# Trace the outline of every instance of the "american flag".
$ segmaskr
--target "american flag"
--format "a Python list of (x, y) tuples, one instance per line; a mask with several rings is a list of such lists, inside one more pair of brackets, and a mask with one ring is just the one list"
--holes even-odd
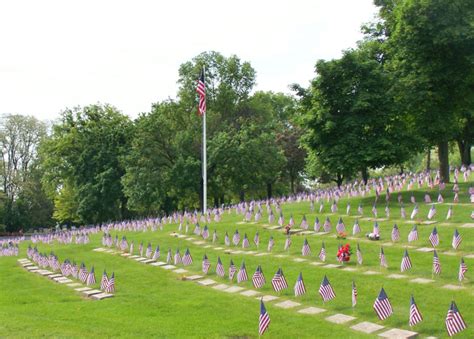
[(252, 277), (252, 282), (254, 287), (257, 288), (261, 288), (265, 283), (265, 278), (262, 270), (260, 265), (259, 265), (256, 270)]
[(132, 241), (130, 245), (130, 249), (129, 252), (132, 256), (133, 254), (134, 246), (134, 242)]
[(141, 242), (139, 246), (139, 253), (140, 257), (143, 257), (143, 242)]
[(361, 252), (359, 243), (358, 242), (356, 251), (357, 261), (359, 265), (362, 265), (363, 261), (363, 259), (362, 252)]
[(237, 274), (237, 281), (238, 283), (249, 280), (248, 279), (247, 273), (246, 271), (245, 262), (242, 262), (241, 268), (239, 270)]
[(427, 219), (428, 218), (430, 220), (435, 216), (436, 212), (436, 210), (434, 204), (433, 204), (428, 213)]
[(413, 326), (422, 321), (424, 319), (423, 318), (415, 302), (413, 295), (412, 294), (410, 301), (410, 305), (409, 322), (409, 326)]
[(169, 249), (167, 254), (167, 258), (166, 262), (169, 264), (171, 263), (172, 259), (172, 254), (171, 249)]
[(305, 237), (304, 243), (302, 247), (302, 255), (305, 256), (309, 256), (311, 253), (310, 247), (308, 242), (306, 238)]
[(225, 271), (222, 263), (220, 257), (218, 257), (216, 268), (216, 274), (221, 277), (224, 277), (225, 273)]
[(199, 236), (201, 233), (201, 231), (199, 223), (196, 223), (195, 228), (193, 232), (194, 234)]
[(224, 241), (226, 246), (230, 246), (230, 240), (227, 232), (225, 233), (225, 237)]
[(237, 269), (232, 260), (231, 258), (229, 266), (229, 279), (232, 280), (234, 276), (237, 271)]
[(86, 283), (87, 278), (88, 276), (88, 272), (86, 268), (84, 263), (81, 263), (81, 266), (79, 272), (79, 279), (80, 279), (82, 283)]
[(196, 89), (197, 94), (198, 92), (199, 98), (199, 102), (198, 111), (200, 115), (204, 115), (206, 112), (206, 91), (204, 75), (204, 69), (202, 69), (201, 72)]
[(451, 219), (453, 215), (453, 210), (451, 205), (448, 210), (446, 218), (447, 220)]
[(352, 294), (351, 292), (352, 300), (352, 307), (355, 307), (357, 303), (357, 297), (358, 295), (356, 286), (354, 281), (352, 281)]
[(206, 240), (209, 238), (209, 230), (207, 226), (208, 225), (205, 225), (201, 234), (202, 238)]
[(412, 267), (412, 264), (409, 256), (408, 253), (407, 249), (405, 249), (405, 252), (401, 262), (401, 272), (404, 272)]
[(345, 226), (341, 217), (340, 217), (338, 222), (336, 226), (336, 231), (339, 233), (345, 232)]
[(105, 268), (101, 279), (101, 290), (102, 290), (106, 291), (105, 290), (107, 287), (108, 281), (108, 277), (106, 273), (106, 272)]
[(454, 301), (453, 300), (448, 311), (445, 322), (447, 331), (449, 336), (451, 337), (455, 334), (460, 332), (467, 328), (467, 326)]
[[(183, 265), (187, 266), (192, 264), (193, 262), (193, 260), (189, 250), (189, 248), (187, 248), (185, 253), (183, 257), (182, 256), (182, 261)], [(177, 250), (177, 252), (179, 256), (179, 252)]]
[(305, 230), (309, 229), (308, 228), (308, 223), (305, 215), (304, 214), (301, 222), (300, 227), (301, 228)]
[(325, 246), (324, 242), (322, 242), (322, 246), (318, 256), (319, 256), (320, 260), (324, 262), (325, 262), (326, 258), (326, 253)]
[(353, 226), (353, 235), (355, 235), (361, 232), (361, 229), (358, 221), (357, 218)]
[(385, 208), (385, 214), (388, 219), (390, 216), (390, 211), (388, 203)]
[(439, 275), (441, 272), (441, 266), (439, 258), (437, 254), (436, 250), (434, 250), (433, 255), (433, 273)]
[(394, 224), (391, 235), (391, 238), (393, 242), (398, 241), (400, 238), (400, 234), (399, 229), (397, 225), (398, 224)]
[(288, 250), (290, 248), (291, 244), (291, 240), (290, 235), (288, 235), (285, 241), (284, 250)]
[(182, 259), (180, 254), (179, 249), (177, 249), (175, 254), (174, 257), (174, 265), (177, 265), (182, 263)]
[(259, 245), (260, 240), (259, 235), (259, 234), (257, 231), (254, 237), (254, 241), (253, 239), (255, 245), (258, 247)]
[(338, 209), (337, 206), (336, 202), (337, 201), (333, 200), (333, 204), (331, 206), (331, 211), (332, 213), (336, 213)]
[(113, 272), (110, 279), (109, 279), (106, 287), (105, 292), (110, 293), (114, 293), (115, 291), (115, 279), (114, 272)]
[(404, 219), (406, 218), (406, 211), (403, 204), (401, 204), (400, 211), (401, 218)]
[(291, 227), (293, 227), (295, 223), (294, 220), (293, 216), (294, 215), (290, 214), (289, 225)]
[(363, 209), (361, 204), (358, 205), (358, 209), (357, 209), (359, 214), (362, 215), (363, 215)]
[(217, 242), (218, 237), (217, 235), (217, 231), (215, 230), (214, 229), (212, 242), (215, 243)]
[(272, 236), (270, 236), (267, 249), (270, 253), (271, 252), (274, 245), (274, 240)]
[(323, 225), (323, 227), (325, 231), (326, 232), (330, 232), (331, 230), (331, 223), (329, 217), (326, 217), (326, 219)]
[(204, 254), (202, 262), (202, 270), (204, 274), (208, 274), (210, 267), (211, 266), (208, 258), (206, 254)]
[(152, 259), (156, 261), (157, 260), (160, 258), (160, 249), (158, 244), (156, 248)]
[(388, 297), (383, 288), (382, 288), (380, 292), (378, 297), (376, 299), (373, 306), (375, 312), (380, 320), (383, 320), (387, 318), (394, 313), (393, 312), (392, 306), (388, 298)]
[(87, 277), (86, 284), (88, 286), (92, 285), (96, 283), (95, 273), (94, 271), (94, 267), (92, 266), (91, 270), (88, 275)]
[(246, 233), (245, 232), (242, 244), (242, 248), (248, 248), (250, 246), (248, 238)]
[(461, 258), (461, 260), (459, 268), (458, 280), (461, 282), (464, 278), (467, 271), (467, 266), (465, 262), (464, 263), (464, 258)]
[(456, 228), (453, 235), (452, 243), (452, 247), (457, 250), (462, 241), (462, 238), (460, 234)]
[(300, 296), (305, 294), (306, 293), (306, 289), (304, 283), (301, 271), (300, 273), (294, 287), (294, 290), (295, 296)]
[(415, 218), (419, 211), (418, 209), (418, 205), (416, 203), (410, 217), (413, 220)]
[(283, 214), (284, 213), (280, 212), (280, 216), (278, 220), (278, 224), (281, 226), (283, 226), (284, 222), (284, 219)]
[(383, 247), (381, 247), (380, 250), (379, 256), (380, 262), (380, 266), (387, 268), (388, 266), (384, 252)]
[(378, 214), (377, 211), (376, 204), (373, 204), (372, 208), (372, 212), (375, 218), (377, 218)]
[(412, 192), (410, 199), (410, 200), (414, 205), (416, 202), (416, 200), (414, 195)]
[(150, 244), (149, 242), (147, 247), (145, 256), (148, 258), (151, 258), (152, 252), (153, 251), (152, 248), (151, 242)]
[(314, 227), (313, 227), (315, 232), (319, 232), (320, 230), (320, 226), (321, 228), (320, 222), (318, 217), (317, 216), (314, 223)]
[(263, 335), (270, 323), (270, 318), (267, 312), (263, 302), (263, 299), (261, 299), (260, 313), (259, 320), (259, 336)]
[(347, 203), (346, 208), (346, 214), (349, 215), (350, 215), (350, 211), (351, 207), (350, 203)]
[(434, 227), (429, 237), (429, 240), (432, 246), (435, 247), (439, 245), (439, 236), (436, 227)]
[(237, 246), (239, 244), (240, 240), (240, 235), (238, 231), (239, 230), (236, 230), (233, 236), (233, 240), (232, 240), (234, 245)]
[(375, 221), (373, 228), (373, 234), (376, 235), (380, 235), (379, 225), (377, 221)]
[(417, 225), (414, 225), (408, 236), (408, 242), (412, 242), (418, 240), (418, 236)]
[(324, 302), (326, 302), (335, 298), (335, 293), (326, 275), (325, 275), (322, 281), (319, 289), (319, 293), (323, 299)]
[(288, 288), (288, 285), (281, 268), (279, 268), (272, 279), (271, 283), (273, 288), (276, 292), (278, 292), (286, 288)]

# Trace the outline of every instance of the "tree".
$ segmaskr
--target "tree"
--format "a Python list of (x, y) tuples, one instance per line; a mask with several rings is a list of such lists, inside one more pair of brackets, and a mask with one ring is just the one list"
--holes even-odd
[(449, 182), (449, 169), (448, 142), (461, 135), (459, 131), (463, 128), (459, 124), (465, 112), (472, 112), (474, 96), (474, 62), (474, 31), (471, 26), (474, 15), (474, 2), (467, 0), (405, 0), (394, 2), (392, 11), (388, 14), (392, 32), (388, 40), (391, 53), (390, 67), (396, 80), (396, 97), (405, 111), (410, 113), (418, 132), (428, 143), (437, 145), (440, 168), (441, 181)]
[(112, 106), (96, 104), (81, 108), (67, 109), (62, 113), (60, 122), (53, 126), (53, 133), (41, 146), (41, 167), (44, 172), (43, 181), (44, 186), (50, 197), (56, 200), (55, 215), (62, 221), (78, 221), (82, 223), (97, 223), (127, 217), (127, 201), (122, 191), (121, 178), (125, 172), (122, 160), (128, 149), (130, 125), (129, 119)]

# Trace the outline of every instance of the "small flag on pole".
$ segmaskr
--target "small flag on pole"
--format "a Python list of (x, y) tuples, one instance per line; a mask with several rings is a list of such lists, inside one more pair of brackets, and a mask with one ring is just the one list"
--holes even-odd
[(429, 240), (433, 248), (439, 245), (439, 236), (436, 227), (434, 227), (429, 237)]
[(231, 258), (229, 266), (229, 279), (232, 280), (234, 276), (237, 271), (237, 269), (232, 260)]
[(253, 276), (252, 277), (252, 282), (255, 288), (261, 288), (265, 283), (265, 278), (262, 270), (260, 265), (259, 265), (256, 270)]
[(459, 268), (458, 280), (461, 282), (464, 278), (467, 271), (467, 266), (465, 262), (464, 263), (464, 258), (461, 258), (461, 260)]
[(196, 89), (196, 90), (199, 95), (199, 102), (198, 111), (201, 116), (205, 114), (206, 112), (206, 91), (204, 75), (204, 69), (202, 69), (201, 72)]
[(412, 294), (410, 301), (410, 305), (409, 322), (409, 326), (413, 326), (422, 321), (424, 319), (423, 318), (415, 302), (413, 295)]
[(319, 293), (325, 302), (326, 302), (335, 298), (336, 296), (334, 291), (326, 275), (325, 275), (322, 281), (319, 289)]
[(373, 306), (375, 312), (381, 321), (387, 318), (393, 314), (393, 311), (392, 306), (383, 288), (382, 288), (380, 292), (378, 297), (376, 299)]
[(272, 279), (271, 283), (273, 288), (276, 292), (278, 292), (284, 289), (288, 288), (288, 285), (281, 268), (280, 267)]
[(467, 326), (454, 301), (452, 301), (446, 317), (445, 323), (448, 334), (451, 337), (455, 334), (460, 332), (467, 328)]
[(408, 270), (412, 267), (412, 264), (406, 248), (405, 251), (404, 255), (402, 259), (401, 266), (401, 272), (404, 272)]
[(325, 246), (324, 242), (322, 242), (322, 246), (319, 254), (319, 257), (321, 261), (325, 262), (326, 258), (326, 253)]
[(248, 280), (248, 276), (246, 271), (245, 262), (242, 262), (242, 264), (240, 270), (238, 272), (237, 277), (237, 281), (238, 283), (243, 282)]
[(358, 295), (356, 287), (354, 280), (352, 282), (352, 294), (351, 292), (352, 298), (352, 307), (355, 307), (357, 303), (357, 295)]
[(294, 290), (295, 296), (300, 296), (305, 294), (306, 293), (306, 289), (304, 283), (301, 271), (294, 287)]
[(311, 253), (310, 247), (308, 242), (306, 238), (305, 237), (304, 243), (302, 249), (302, 256), (309, 256)]
[(211, 266), (208, 258), (206, 254), (204, 254), (202, 262), (202, 270), (204, 274), (208, 274), (210, 267)]
[(261, 299), (261, 303), (259, 321), (259, 336), (263, 335), (264, 333), (267, 329), (270, 323), (270, 318), (268, 313), (267, 312), (263, 302), (263, 299)]
[(453, 249), (458, 249), (458, 248), (462, 241), (462, 238), (460, 234), (456, 228), (453, 235), (452, 245)]
[(436, 250), (434, 250), (433, 255), (433, 273), (437, 275), (440, 275), (441, 271), (441, 266), (439, 258), (437, 253)]
[(218, 257), (216, 268), (216, 274), (221, 277), (224, 277), (225, 273), (225, 271), (222, 263), (220, 257)]

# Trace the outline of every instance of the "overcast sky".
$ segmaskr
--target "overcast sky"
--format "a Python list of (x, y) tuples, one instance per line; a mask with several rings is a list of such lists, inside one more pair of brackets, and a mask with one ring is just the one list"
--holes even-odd
[(371, 0), (291, 0), (189, 1), (144, 1), (140, 0), (120, 1), (97, 0), (65, 1), (36, 0), (28, 1), (16, 0), (12, 1), (0, 0), (0, 113), (15, 113), (33, 115), (41, 119), (55, 119), (63, 108), (100, 102), (112, 104), (131, 117), (136, 117), (138, 113), (149, 111), (151, 103), (175, 96), (177, 90), (178, 66), (204, 51), (215, 50), (227, 56), (235, 54), (243, 60), (250, 62), (257, 72), (257, 89), (287, 92), (289, 83), (299, 83), (305, 86), (314, 76), (314, 65), (317, 59), (330, 59), (339, 57), (342, 50), (352, 47), (361, 38), (360, 25), (373, 20), (376, 10)]

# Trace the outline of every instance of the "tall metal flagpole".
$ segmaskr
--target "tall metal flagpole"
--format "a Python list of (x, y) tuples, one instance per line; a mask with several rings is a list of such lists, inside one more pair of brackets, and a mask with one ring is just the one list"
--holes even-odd
[[(206, 140), (206, 113), (207, 109), (205, 110), (203, 114), (203, 139), (202, 148), (203, 146), (202, 153), (202, 168), (203, 188), (203, 213), (207, 215), (207, 161)], [(205, 67), (203, 67), (203, 74), (205, 77)]]

